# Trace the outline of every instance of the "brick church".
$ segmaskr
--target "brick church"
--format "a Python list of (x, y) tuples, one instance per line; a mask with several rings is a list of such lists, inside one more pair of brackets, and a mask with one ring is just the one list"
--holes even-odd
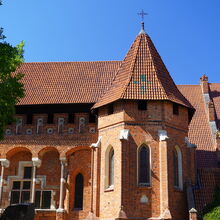
[(212, 202), (215, 186), (220, 184), (219, 154), (220, 142), (220, 83), (208, 83), (208, 76), (202, 75), (199, 85), (176, 85), (172, 79), (167, 69), (148, 34), (144, 30), (144, 26), (142, 22), (142, 28), (133, 43), (123, 61), (67, 62), (23, 63), (17, 71), (25, 74), (23, 80), (26, 95), (16, 106), (16, 123), (7, 126), (5, 130), (5, 138), (0, 144), (1, 179), (0, 184), (0, 204), (2, 210), (11, 204), (31, 202), (35, 204), (35, 220), (71, 220), (86, 219), (109, 220), (157, 220), (167, 219), (180, 220), (199, 219), (206, 204)]

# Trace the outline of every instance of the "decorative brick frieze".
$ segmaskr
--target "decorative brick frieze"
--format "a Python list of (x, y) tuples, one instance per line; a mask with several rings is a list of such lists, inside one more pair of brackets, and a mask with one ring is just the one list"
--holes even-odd
[[(16, 115), (17, 121), (15, 124), (9, 125), (6, 127), (5, 132), (6, 137), (13, 136), (18, 136), (22, 135), (31, 136), (35, 135), (39, 136), (40, 135), (44, 135), (51, 136), (58, 135), (62, 136), (63, 135), (67, 136), (68, 135), (70, 136), (78, 134), (97, 134), (96, 123), (90, 123), (89, 120), (89, 114), (87, 113), (75, 113), (75, 118), (74, 123), (68, 123), (68, 114), (62, 113), (55, 113), (53, 117), (53, 123), (48, 124), (48, 115), (46, 114), (36, 114), (38, 115), (33, 114), (33, 119), (31, 124), (27, 124), (27, 115)], [(83, 124), (82, 122), (83, 119)]]

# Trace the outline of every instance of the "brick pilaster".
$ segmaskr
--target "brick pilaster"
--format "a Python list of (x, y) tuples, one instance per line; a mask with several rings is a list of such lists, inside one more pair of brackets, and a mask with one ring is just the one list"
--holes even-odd
[[(165, 219), (170, 219), (172, 218), (169, 210), (169, 205), (168, 186), (168, 167), (167, 148), (167, 141), (165, 140), (159, 142), (160, 161), (160, 209), (161, 215), (159, 216)], [(167, 218), (164, 218), (165, 217)]]

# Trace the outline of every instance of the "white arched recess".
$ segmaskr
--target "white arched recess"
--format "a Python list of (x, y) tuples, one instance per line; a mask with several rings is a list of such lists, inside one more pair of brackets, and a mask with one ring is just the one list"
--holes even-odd
[(182, 153), (179, 147), (179, 146), (176, 145), (175, 148), (176, 153), (177, 151), (178, 161), (178, 182), (179, 182), (178, 186), (175, 186), (182, 190), (183, 188), (183, 174), (182, 159)]
[[(109, 175), (110, 171), (110, 157), (113, 151), (113, 156), (114, 154), (114, 149), (110, 144), (106, 150), (105, 155), (105, 189), (113, 189), (114, 187), (114, 176), (112, 177), (113, 179), (111, 182), (113, 182), (113, 184), (110, 184), (110, 174)], [(112, 168), (114, 169), (114, 167)], [(114, 170), (113, 171), (114, 174)]]
[[(144, 143), (142, 143), (137, 149), (137, 185), (140, 186), (151, 186), (151, 169), (152, 165), (151, 158), (151, 148), (149, 147), (150, 146)], [(148, 149), (149, 155), (148, 160), (149, 158), (149, 169), (148, 167), (149, 171), (148, 169), (149, 175), (149, 182), (145, 183), (140, 183), (139, 180), (139, 167), (140, 159), (139, 154), (140, 156), (140, 151), (142, 147), (146, 147)]]

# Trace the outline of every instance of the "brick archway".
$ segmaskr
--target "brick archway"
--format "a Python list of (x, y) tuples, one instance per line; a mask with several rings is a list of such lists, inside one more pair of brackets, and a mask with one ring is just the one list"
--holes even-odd
[(5, 153), (6, 158), (8, 158), (8, 159), (15, 155), (16, 153), (21, 152), (27, 152), (31, 153), (32, 156), (33, 152), (31, 151), (32, 150), (26, 147), (15, 147), (10, 149)]
[(45, 155), (44, 154), (50, 151), (54, 151), (58, 153), (60, 156), (60, 153), (58, 149), (54, 147), (48, 146), (50, 147), (45, 147), (39, 150), (38, 153), (38, 157), (41, 158)]

